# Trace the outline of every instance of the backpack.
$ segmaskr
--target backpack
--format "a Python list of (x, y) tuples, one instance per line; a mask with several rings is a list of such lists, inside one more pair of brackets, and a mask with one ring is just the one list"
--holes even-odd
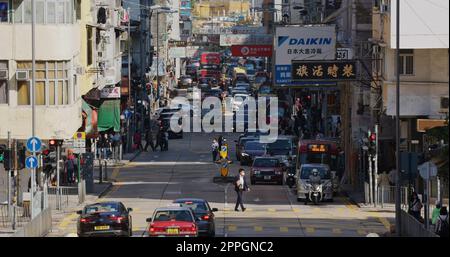
[(440, 225), (438, 232), (437, 232), (440, 237), (448, 237), (449, 235), (449, 225), (447, 219), (445, 219), (443, 220), (440, 216), (439, 218), (441, 222)]

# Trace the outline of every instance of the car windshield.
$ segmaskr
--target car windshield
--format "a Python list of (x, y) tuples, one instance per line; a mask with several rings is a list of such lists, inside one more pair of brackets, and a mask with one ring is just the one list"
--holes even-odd
[(168, 210), (164, 211), (158, 211), (155, 215), (153, 221), (153, 222), (158, 221), (181, 221), (192, 222), (194, 221), (192, 217), (190, 212), (186, 210)]
[(207, 209), (206, 203), (202, 202), (199, 202), (187, 201), (185, 202), (176, 202), (179, 203), (182, 207), (186, 207), (189, 208), (196, 213), (207, 212), (208, 208)]
[(278, 140), (272, 143), (268, 144), (268, 149), (279, 150), (290, 150), (291, 148), (291, 144), (289, 140)]
[(113, 212), (117, 212), (118, 210), (118, 204), (116, 203), (102, 203), (100, 204), (96, 204), (85, 207), (85, 213), (87, 214), (96, 213)]
[(240, 145), (245, 145), (245, 143), (253, 141), (257, 141), (259, 139), (255, 138), (241, 138), (240, 143)]
[(301, 171), (301, 179), (309, 179), (309, 178), (312, 173), (312, 172), (313, 169), (317, 169), (319, 172), (321, 179), (331, 179), (331, 175), (329, 169), (327, 169), (323, 167), (302, 167)]
[(246, 150), (255, 150), (260, 151), (265, 150), (265, 145), (256, 141), (250, 141), (245, 143), (244, 148)]
[(279, 163), (279, 161), (278, 159), (268, 158), (258, 158), (254, 160), (253, 166), (258, 167), (277, 167)]

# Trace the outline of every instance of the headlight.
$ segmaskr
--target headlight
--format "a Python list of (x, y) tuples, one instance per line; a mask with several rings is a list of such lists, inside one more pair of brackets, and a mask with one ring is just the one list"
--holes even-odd
[(242, 156), (250, 156), (246, 153), (241, 153)]
[(276, 176), (277, 175), (281, 175), (283, 173), (279, 171), (275, 171)]

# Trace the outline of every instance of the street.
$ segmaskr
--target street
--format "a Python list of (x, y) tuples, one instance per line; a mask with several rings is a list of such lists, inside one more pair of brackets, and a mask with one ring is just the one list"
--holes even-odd
[[(286, 236), (311, 237), (363, 237), (370, 233), (383, 234), (389, 230), (389, 223), (393, 223), (393, 213), (388, 211), (380, 211), (374, 212), (363, 210), (352, 204), (344, 196), (337, 196), (333, 202), (324, 202), (317, 205), (307, 205), (297, 202), (295, 193), (286, 186), (258, 184), (251, 186), (251, 191), (244, 194), (244, 203), (247, 210), (243, 212), (234, 211), (236, 195), (232, 184), (213, 183), (213, 177), (219, 175), (217, 164), (213, 163), (210, 151), (210, 141), (218, 134), (194, 133), (185, 133), (183, 139), (170, 140), (168, 152), (143, 152), (134, 161), (122, 168), (113, 170), (112, 177), (115, 181), (108, 193), (99, 201), (121, 201), (127, 206), (133, 208), (132, 216), (133, 236), (146, 236), (146, 218), (150, 217), (156, 207), (165, 207), (177, 198), (191, 197), (207, 199), (212, 208), (218, 208), (215, 221), (217, 237), (265, 237), (272, 236), (281, 237)], [(76, 236), (76, 220), (78, 215), (69, 212), (58, 226), (58, 233), (50, 233), (49, 236)], [(234, 140), (238, 134), (226, 134), (225, 138), (230, 142), (231, 150), (230, 156), (234, 156)], [(234, 162), (231, 166), (230, 175), (235, 176), (239, 167), (239, 162)], [(243, 167), (248, 171), (248, 167)]]

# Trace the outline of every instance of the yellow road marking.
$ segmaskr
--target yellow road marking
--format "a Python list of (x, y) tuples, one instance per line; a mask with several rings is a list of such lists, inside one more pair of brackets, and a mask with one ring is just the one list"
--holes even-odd
[(315, 231), (316, 230), (312, 227), (307, 227), (306, 230), (307, 233), (314, 233)]
[(334, 234), (341, 234), (342, 233), (341, 229), (337, 228), (333, 228), (332, 231)]
[(349, 201), (346, 199), (344, 199), (345, 206), (350, 209), (355, 211), (359, 208), (357, 206), (353, 204)]
[(225, 208), (222, 210), (226, 211), (230, 211), (232, 209), (230, 208)]
[(276, 212), (276, 209), (272, 208), (268, 208), (268, 211), (271, 212)]
[(320, 212), (321, 211), (320, 208), (315, 208), (314, 207), (313, 212)]
[(367, 234), (365, 230), (359, 229), (358, 228), (357, 233), (360, 235), (366, 235)]
[(116, 179), (120, 171), (120, 168), (119, 167), (115, 167), (113, 170), (113, 173), (111, 175), (111, 179), (114, 179), (112, 180)]
[(300, 209), (296, 208), (295, 209), (294, 207), (293, 212), (300, 212)]
[(264, 229), (260, 226), (255, 226), (254, 229), (254, 231), (259, 232), (260, 232)]
[(233, 225), (229, 225), (228, 227), (228, 231), (236, 231), (237, 227)]
[(59, 225), (60, 228), (66, 228), (73, 220), (74, 219), (78, 216), (76, 213), (73, 213), (65, 217)]
[(389, 221), (384, 217), (382, 217), (379, 213), (375, 213), (374, 216), (378, 218), (377, 219), (381, 222), (379, 223), (382, 223), (387, 230), (390, 230), (391, 229), (391, 225)]
[(280, 232), (288, 232), (288, 227), (280, 227)]

